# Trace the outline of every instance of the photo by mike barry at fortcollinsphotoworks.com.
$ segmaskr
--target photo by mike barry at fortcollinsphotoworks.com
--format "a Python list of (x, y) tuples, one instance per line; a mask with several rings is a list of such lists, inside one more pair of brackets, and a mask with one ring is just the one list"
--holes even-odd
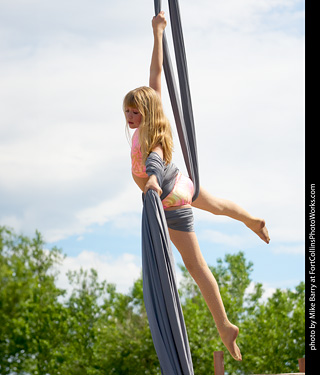
[(317, 340), (317, 334), (318, 328), (316, 302), (316, 292), (317, 288), (316, 281), (316, 184), (309, 184), (309, 198), (307, 203), (306, 222), (306, 296), (306, 326), (307, 330), (306, 337), (306, 351), (309, 351), (309, 359), (312, 360), (311, 357), (315, 357), (318, 349)]

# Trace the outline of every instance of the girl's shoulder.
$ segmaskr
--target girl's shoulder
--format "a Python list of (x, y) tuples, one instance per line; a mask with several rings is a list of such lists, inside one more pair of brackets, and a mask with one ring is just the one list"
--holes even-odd
[(132, 138), (132, 147), (136, 146), (139, 142), (139, 128), (137, 128), (134, 132)]
[(137, 152), (141, 152), (140, 149), (139, 132), (139, 128), (137, 128), (134, 132), (132, 136), (131, 143), (131, 150), (133, 153)]

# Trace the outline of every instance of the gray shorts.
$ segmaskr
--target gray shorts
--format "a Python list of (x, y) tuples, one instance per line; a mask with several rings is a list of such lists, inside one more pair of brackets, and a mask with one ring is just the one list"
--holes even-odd
[(168, 227), (169, 228), (175, 230), (187, 232), (194, 232), (194, 221), (193, 212), (191, 207), (186, 207), (188, 208), (184, 208), (168, 211), (164, 211)]

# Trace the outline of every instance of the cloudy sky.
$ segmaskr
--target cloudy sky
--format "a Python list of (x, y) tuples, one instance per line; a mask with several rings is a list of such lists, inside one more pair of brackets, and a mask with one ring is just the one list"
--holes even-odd
[[(119, 291), (126, 292), (141, 272), (140, 237), (141, 195), (130, 176), (130, 147), (125, 135), (125, 125), (121, 107), (124, 95), (132, 88), (147, 84), (152, 44), (151, 19), (153, 15), (153, 1), (149, 0), (76, 0), (0, 0), (0, 224), (32, 236), (36, 229), (42, 233), (49, 248), (55, 245), (62, 248), (67, 257), (61, 269), (60, 286), (66, 285), (64, 273), (67, 269), (95, 267), (103, 279), (117, 284)], [(227, 253), (245, 252), (246, 258), (254, 263), (253, 282), (262, 282), (268, 292), (278, 288), (293, 288), (304, 278), (304, 0), (181, 0), (180, 3), (197, 135), (201, 184), (214, 195), (235, 201), (254, 215), (265, 218), (272, 241), (267, 246), (241, 223), (195, 210), (196, 230), (203, 253), (210, 266)], [(184, 171), (184, 165), (176, 138), (174, 161)], [(164, 103), (167, 116), (173, 122), (168, 95), (164, 92)], [(177, 265), (182, 262), (177, 250), (173, 249)], [(163, 2), (163, 8), (169, 18), (167, 2)], [(170, 42), (170, 21), (166, 32)]]

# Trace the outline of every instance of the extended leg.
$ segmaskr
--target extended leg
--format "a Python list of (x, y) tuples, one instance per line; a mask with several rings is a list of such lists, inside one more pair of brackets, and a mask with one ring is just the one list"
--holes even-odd
[(234, 219), (242, 222), (250, 229), (255, 233), (264, 241), (269, 244), (270, 238), (264, 220), (251, 215), (244, 209), (233, 202), (225, 199), (214, 197), (201, 187), (200, 188), (200, 192), (198, 197), (192, 204), (193, 207), (201, 209), (212, 213), (216, 215), (222, 215), (227, 216)]
[(185, 232), (169, 229), (170, 237), (172, 241), (181, 254), (186, 267), (197, 284), (210, 310), (218, 329), (221, 338), (224, 344), (227, 348), (234, 359), (241, 360), (241, 354), (236, 342), (239, 330), (236, 326), (230, 323), (227, 317), (221, 297), (218, 285), (213, 275), (203, 257), (197, 240), (196, 234), (193, 232)]

